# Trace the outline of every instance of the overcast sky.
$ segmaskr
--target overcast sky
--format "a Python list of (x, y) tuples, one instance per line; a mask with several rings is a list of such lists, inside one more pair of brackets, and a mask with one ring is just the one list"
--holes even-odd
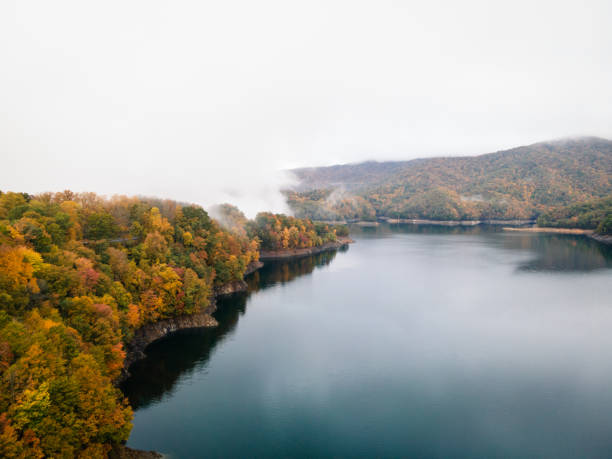
[(208, 205), (222, 200), (237, 203), (250, 214), (261, 209), (283, 210), (283, 201), (277, 191), (286, 178), (277, 171), (291, 167), (439, 155), (477, 154), (563, 136), (596, 135), (612, 139), (612, 3), (608, 1), (357, 1), (113, 0), (97, 1), (1, 0), (0, 9), (0, 189), (33, 192), (68, 189), (113, 193), (156, 195)]

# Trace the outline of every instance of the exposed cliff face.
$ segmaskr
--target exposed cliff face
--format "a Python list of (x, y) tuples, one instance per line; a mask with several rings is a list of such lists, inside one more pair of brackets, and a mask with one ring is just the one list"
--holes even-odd
[(219, 323), (211, 316), (216, 307), (213, 299), (210, 306), (203, 311), (195, 314), (178, 316), (152, 323), (145, 324), (136, 331), (133, 337), (126, 345), (126, 357), (124, 361), (124, 369), (120, 379), (125, 379), (129, 374), (128, 369), (134, 362), (144, 357), (144, 351), (147, 346), (153, 342), (170, 334), (179, 330), (192, 328), (211, 327), (215, 326)]
[(247, 267), (245, 271), (244, 276), (245, 277), (250, 274), (259, 269), (264, 265), (262, 261), (252, 261)]
[[(238, 292), (247, 291), (247, 283), (243, 280), (237, 280), (216, 288), (210, 300), (210, 305), (204, 310), (196, 314), (178, 316), (152, 323), (148, 323), (136, 330), (133, 337), (126, 345), (126, 357), (124, 361), (124, 368), (120, 379), (122, 380), (129, 376), (129, 367), (136, 361), (144, 357), (144, 351), (147, 346), (155, 341), (164, 337), (174, 332), (185, 329), (196, 328), (213, 327), (218, 325), (217, 321), (212, 317), (212, 313), (216, 310), (216, 304), (215, 299), (220, 296), (229, 295)], [(263, 266), (262, 262), (259, 261), (250, 263), (247, 267), (244, 276), (250, 274)]]
[(246, 291), (247, 285), (245, 281), (241, 280), (231, 282), (227, 283), (219, 287), (215, 288), (214, 293), (215, 297), (233, 294), (237, 292)]

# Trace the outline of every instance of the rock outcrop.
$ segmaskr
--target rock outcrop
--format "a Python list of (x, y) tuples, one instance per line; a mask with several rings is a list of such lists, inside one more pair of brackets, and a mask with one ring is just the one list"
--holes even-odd
[(144, 357), (144, 351), (147, 346), (153, 342), (179, 330), (192, 328), (213, 327), (219, 324), (211, 315), (216, 308), (214, 301), (211, 300), (210, 306), (203, 311), (198, 313), (187, 315), (182, 315), (146, 324), (136, 330), (133, 337), (126, 345), (126, 356), (124, 362), (124, 370), (121, 379), (125, 379), (129, 374), (128, 369), (134, 362)]
[[(244, 280), (236, 280), (215, 288), (208, 307), (204, 310), (194, 314), (177, 316), (152, 323), (148, 323), (136, 330), (133, 337), (126, 345), (126, 356), (124, 362), (124, 368), (120, 380), (126, 379), (129, 375), (129, 367), (136, 361), (145, 357), (144, 351), (147, 346), (155, 341), (164, 337), (174, 332), (185, 329), (196, 328), (213, 327), (218, 325), (217, 321), (212, 317), (212, 313), (216, 310), (216, 298), (220, 296), (229, 295), (234, 293), (246, 291), (248, 287)], [(262, 261), (257, 261), (249, 264), (246, 269), (244, 276), (247, 276), (263, 266)]]

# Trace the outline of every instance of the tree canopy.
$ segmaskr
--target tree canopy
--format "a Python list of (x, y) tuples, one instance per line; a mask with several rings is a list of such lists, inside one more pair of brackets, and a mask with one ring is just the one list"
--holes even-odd
[(132, 410), (113, 383), (120, 374), (125, 359), (124, 344), (142, 324), (182, 314), (191, 314), (207, 308), (214, 287), (242, 278), (248, 264), (258, 259), (258, 244), (256, 240), (224, 230), (200, 207), (153, 199), (118, 197), (107, 200), (91, 193), (66, 192), (33, 196), (24, 193), (0, 192), (0, 414), (0, 457), (105, 457), (111, 446), (128, 439)]

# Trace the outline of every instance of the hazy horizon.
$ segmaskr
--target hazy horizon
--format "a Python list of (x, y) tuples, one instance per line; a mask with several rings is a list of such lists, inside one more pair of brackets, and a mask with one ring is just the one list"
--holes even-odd
[(468, 153), (462, 154), (444, 154), (412, 157), (408, 158), (368, 158), (350, 162), (329, 164), (310, 165), (289, 169), (287, 171), (304, 168), (306, 169), (311, 168), (315, 169), (328, 167), (350, 165), (355, 165), (367, 163), (402, 162), (418, 159), (428, 159), (454, 157), (476, 157), (484, 155), (497, 153), (517, 148), (526, 147), (543, 143), (555, 143), (567, 141), (586, 139), (597, 139), (612, 142), (612, 140), (604, 137), (587, 135), (577, 135), (573, 136), (568, 136), (551, 139), (543, 139), (539, 141), (526, 144), (518, 145), (500, 149), (472, 154)]
[(0, 4), (0, 140), (0, 189), (33, 192), (69, 190), (116, 194), (155, 196), (208, 205), (231, 201), (251, 216), (258, 210), (287, 211), (279, 189), (292, 181), (285, 171), (293, 168), (437, 156), (477, 155), (565, 137), (588, 136), (612, 138), (612, 31), (608, 25), (612, 4), (604, 1), (570, 2), (430, 2), (423, 4), (336, 1), (293, 4), (278, 1), (205, 3), (188, 0), (173, 2), (111, 1), (96, 5), (70, 0), (54, 2), (8, 0)]

